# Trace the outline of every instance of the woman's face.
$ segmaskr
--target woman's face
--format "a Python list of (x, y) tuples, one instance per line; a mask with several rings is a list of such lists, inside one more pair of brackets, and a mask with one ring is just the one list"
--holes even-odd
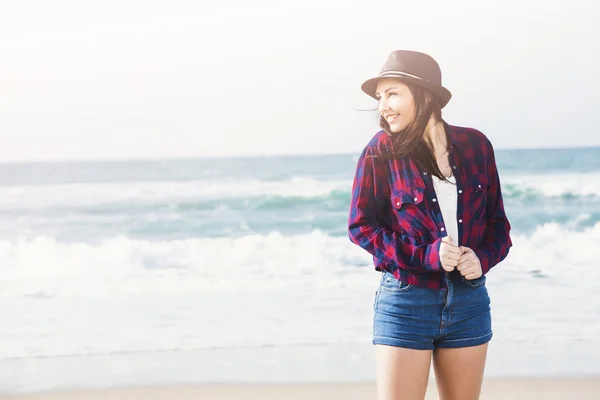
[(386, 78), (379, 81), (377, 87), (376, 96), (379, 100), (379, 112), (385, 119), (389, 125), (392, 132), (396, 133), (404, 129), (413, 121), (415, 114), (415, 105), (413, 96), (409, 89), (401, 80), (392, 78)]

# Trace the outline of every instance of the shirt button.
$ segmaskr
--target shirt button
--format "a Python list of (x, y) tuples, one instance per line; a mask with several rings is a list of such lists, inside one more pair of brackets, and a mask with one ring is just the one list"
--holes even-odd
[(481, 188), (481, 185), (478, 185), (478, 188)]
[(438, 200), (435, 198), (433, 198), (432, 201), (435, 202)]
[(401, 204), (400, 202), (397, 202), (396, 205), (397, 206), (399, 207)]
[(462, 194), (462, 190), (459, 190), (458, 193), (461, 194)]
[(456, 169), (456, 166), (451, 167), (454, 169)]
[(444, 232), (445, 230), (445, 228), (443, 227), (441, 227), (441, 231)]
[(458, 222), (461, 223), (464, 221), (461, 219), (459, 219)]
[(415, 197), (414, 200), (416, 203), (418, 200), (418, 198)]
[(427, 175), (427, 172), (423, 172), (423, 175)]

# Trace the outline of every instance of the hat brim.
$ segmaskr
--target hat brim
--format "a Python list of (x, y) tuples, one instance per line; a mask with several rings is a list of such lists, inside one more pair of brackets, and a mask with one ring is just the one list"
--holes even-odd
[(437, 97), (440, 103), (440, 107), (443, 108), (448, 104), (452, 96), (451, 92), (444, 87), (418, 78), (406, 77), (376, 77), (366, 80), (361, 86), (362, 91), (374, 99), (378, 100), (375, 94), (377, 89), (377, 85), (380, 80), (389, 78), (396, 79), (418, 86), (430, 92)]

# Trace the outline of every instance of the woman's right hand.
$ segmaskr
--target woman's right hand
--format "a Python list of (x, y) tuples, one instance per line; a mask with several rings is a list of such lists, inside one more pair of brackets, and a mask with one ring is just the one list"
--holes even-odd
[(442, 238), (442, 242), (440, 245), (439, 256), (440, 254), (440, 262), (442, 267), (445, 271), (449, 272), (453, 271), (458, 264), (461, 255), (459, 247), (455, 245), (451, 237), (447, 236)]

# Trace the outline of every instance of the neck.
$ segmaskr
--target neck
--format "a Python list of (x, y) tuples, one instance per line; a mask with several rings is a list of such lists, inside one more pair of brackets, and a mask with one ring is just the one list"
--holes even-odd
[(426, 141), (430, 145), (437, 157), (443, 155), (447, 149), (447, 140), (445, 131), (443, 123), (441, 121), (435, 122), (433, 118), (431, 118), (425, 130), (424, 136)]

